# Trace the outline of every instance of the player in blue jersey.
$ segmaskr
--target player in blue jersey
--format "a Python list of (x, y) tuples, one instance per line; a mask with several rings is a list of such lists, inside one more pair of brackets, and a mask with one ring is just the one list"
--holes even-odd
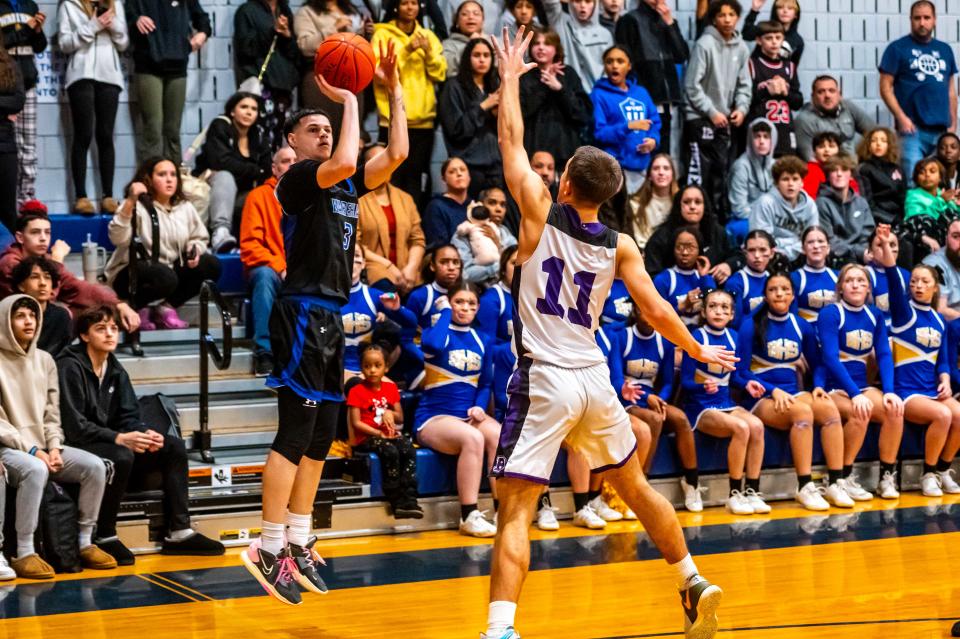
[[(730, 393), (730, 383), (743, 386), (737, 371), (729, 371), (715, 365), (699, 362), (684, 352), (680, 373), (681, 385), (684, 391), (684, 411), (693, 428), (714, 437), (730, 439), (728, 449), (729, 495), (726, 505), (728, 511), (737, 515), (770, 513), (771, 508), (763, 501), (759, 486), (764, 447), (764, 429), (762, 421), (732, 400)], [(703, 301), (702, 319), (704, 324), (693, 332), (693, 338), (705, 345), (721, 345), (734, 350), (738, 349), (736, 333), (728, 327), (733, 317), (733, 297), (721, 288), (708, 292)], [(756, 382), (749, 382), (748, 391), (760, 385)]]
[[(892, 233), (886, 234), (885, 239), (879, 238), (876, 227), (869, 238), (868, 248), (865, 254), (865, 262), (871, 286), (872, 296), (872, 302), (884, 315), (888, 328), (891, 324), (889, 290), (885, 267), (877, 262), (876, 255), (879, 248), (879, 243), (883, 242), (896, 259), (899, 254), (899, 239)], [(897, 267), (897, 271), (901, 274), (905, 282), (909, 282), (910, 274), (906, 269)]]
[[(891, 330), (896, 392), (905, 401), (904, 418), (910, 422), (928, 425), (925, 440), (925, 455), (921, 487), (924, 496), (939, 497), (944, 493), (959, 494), (960, 487), (952, 476), (951, 465), (960, 445), (960, 403), (952, 397), (951, 371), (957, 370), (956, 350), (950, 357), (950, 337), (945, 321), (936, 310), (939, 292), (938, 275), (934, 268), (924, 264), (916, 265), (910, 275), (909, 286), (896, 266), (896, 254), (884, 241), (876, 252), (877, 261), (885, 267), (888, 282), (892, 326)], [(877, 230), (878, 238), (885, 240), (892, 235), (888, 226), (882, 224)], [(885, 477), (893, 470), (888, 463), (880, 472)]]
[(745, 256), (745, 267), (732, 274), (723, 285), (735, 298), (735, 313), (732, 326), (739, 329), (740, 323), (764, 302), (764, 288), (769, 274), (767, 269), (773, 256), (776, 244), (772, 235), (763, 229), (754, 229), (747, 234), (743, 251)]
[(700, 320), (701, 300), (702, 293), (709, 289), (716, 288), (716, 284), (712, 276), (706, 274), (706, 261), (702, 259), (700, 251), (703, 244), (703, 240), (698, 230), (691, 226), (678, 228), (673, 234), (675, 265), (660, 272), (654, 279), (654, 284), (658, 293), (673, 306), (687, 326), (696, 326)]
[(805, 260), (803, 265), (791, 274), (794, 289), (795, 301), (792, 310), (805, 320), (815, 325), (820, 311), (834, 302), (837, 288), (837, 272), (827, 266), (830, 249), (829, 240), (824, 230), (818, 226), (810, 226), (802, 234), (802, 248)]
[[(815, 384), (829, 390), (844, 420), (844, 466), (841, 486), (853, 501), (869, 501), (873, 495), (861, 487), (853, 474), (853, 465), (862, 445), (869, 421), (880, 422), (879, 457), (885, 469), (896, 463), (903, 427), (903, 400), (895, 393), (893, 360), (885, 322), (879, 309), (866, 303), (870, 293), (869, 276), (862, 265), (848, 264), (839, 272), (837, 290), (838, 302), (821, 310), (817, 326), (822, 348), (822, 367), (814, 374)], [(883, 391), (870, 385), (868, 378), (868, 361), (871, 357), (875, 360)], [(853, 506), (848, 503), (832, 502), (838, 506)]]
[(543, 484), (547, 484), (561, 444), (565, 440), (585, 456), (592, 470), (601, 472), (640, 519), (644, 529), (674, 570), (684, 611), (684, 628), (687, 639), (709, 639), (716, 635), (722, 590), (699, 575), (671, 505), (647, 483), (635, 454), (636, 443), (627, 414), (610, 383), (606, 362), (594, 338), (604, 302), (615, 277), (623, 279), (644, 316), (663, 336), (699, 360), (730, 371), (736, 355), (722, 346), (706, 345), (694, 340), (672, 307), (655, 292), (636, 242), (598, 222), (599, 207), (622, 187), (624, 174), (614, 158), (594, 147), (580, 147), (568, 162), (559, 180), (557, 203), (531, 165), (523, 145), (524, 127), (519, 95), (520, 77), (537, 65), (524, 59), (532, 36), (521, 26), (513, 43), (504, 30), (503, 42), (496, 45), (501, 82), (497, 130), (506, 183), (521, 213), (517, 270), (514, 275), (514, 340), (519, 364), (510, 381), (508, 409), (494, 465), (501, 505), (492, 563), (486, 639), (517, 639), (513, 618), (530, 560), (529, 528)]
[[(840, 489), (844, 445), (842, 425), (837, 407), (823, 387), (817, 387), (811, 392), (804, 391), (799, 382), (805, 368), (816, 369), (820, 364), (820, 348), (814, 327), (789, 310), (794, 298), (791, 280), (785, 273), (771, 275), (766, 283), (764, 302), (749, 319), (742, 324), (739, 333), (738, 368), (743, 379), (754, 380), (762, 385), (763, 391), (754, 401), (751, 411), (769, 427), (789, 431), (792, 456), (798, 479), (797, 501), (810, 510), (828, 510), (829, 506), (812, 480), (811, 471), (815, 425), (821, 427), (821, 441), (830, 477), (827, 492), (837, 493)], [(832, 501), (848, 500), (844, 493), (828, 495)]]

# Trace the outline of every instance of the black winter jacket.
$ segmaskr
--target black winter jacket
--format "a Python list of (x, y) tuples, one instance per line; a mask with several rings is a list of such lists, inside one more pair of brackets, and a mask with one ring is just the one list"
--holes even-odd
[[(262, 0), (247, 0), (237, 11), (234, 18), (234, 29), (233, 44), (236, 63), (238, 84), (249, 77), (258, 75), (269, 51), (274, 37), (277, 38), (274, 52), (266, 68), (262, 81), (264, 86), (286, 91), (292, 91), (300, 83), (300, 74), (298, 68), (301, 56), (294, 37), (287, 38), (278, 34), (275, 29), (275, 18), (268, 5)], [(277, 8), (280, 15), (286, 16), (292, 33), (294, 19), (289, 5), (285, 2), (278, 2)]]
[(462, 82), (458, 77), (446, 83), (440, 96), (437, 111), (444, 134), (448, 155), (461, 158), (469, 167), (488, 167), (499, 166), (502, 162), (498, 144), (497, 119), (492, 110), (485, 111), (479, 106), (486, 96), (472, 81)]
[(7, 116), (19, 113), (23, 108), (25, 101), (25, 93), (21, 73), (15, 68), (16, 84), (12, 91), (0, 93), (0, 153), (16, 153), (17, 149), (14, 124)]
[(587, 143), (584, 132), (593, 126), (593, 107), (589, 96), (584, 89), (580, 78), (571, 67), (567, 67), (559, 78), (563, 89), (554, 91), (542, 83), (539, 70), (532, 70), (520, 78), (520, 100), (525, 128), (524, 145), (530, 152), (544, 150), (553, 154), (556, 166), (560, 171), (579, 146)]
[(903, 219), (907, 182), (899, 165), (875, 158), (869, 158), (861, 163), (858, 168), (859, 174), (857, 181), (861, 188), (862, 194), (867, 200), (876, 222), (894, 225), (898, 224)]
[(680, 104), (684, 99), (675, 65), (686, 63), (689, 57), (689, 49), (676, 20), (668, 28), (659, 14), (644, 1), (640, 0), (638, 8), (621, 16), (617, 22), (615, 41), (625, 46), (630, 54), (634, 74), (637, 80), (650, 94), (655, 104)]
[(42, 30), (38, 32), (26, 25), (27, 21), (39, 12), (39, 6), (32, 0), (19, 0), (16, 11), (10, 0), (0, 0), (0, 25), (2, 25), (3, 45), (8, 51), (16, 50), (12, 57), (18, 64), (23, 81), (24, 89), (28, 90), (36, 86), (38, 79), (38, 72), (35, 65), (34, 55), (42, 52), (47, 48), (48, 40)]
[[(203, 32), (209, 37), (212, 32), (209, 16), (202, 8), (198, 0), (185, 0), (181, 2), (172, 2), (168, 0), (130, 0), (124, 5), (127, 12), (128, 29), (132, 45), (135, 72), (167, 77), (185, 77), (191, 51), (190, 40), (194, 32)], [(141, 34), (136, 24), (141, 16), (151, 17), (157, 28), (147, 35)]]
[(271, 175), (271, 149), (264, 139), (262, 129), (256, 125), (248, 131), (248, 145), (249, 157), (245, 157), (241, 154), (238, 146), (239, 136), (233, 124), (222, 117), (218, 117), (209, 125), (204, 143), (196, 160), (194, 174), (199, 175), (208, 169), (228, 171), (232, 174), (240, 192), (248, 191), (264, 181)]
[(149, 428), (141, 421), (138, 401), (128, 374), (113, 354), (108, 356), (106, 372), (102, 384), (93, 369), (84, 343), (79, 343), (65, 349), (57, 359), (60, 389), (61, 422), (67, 444), (79, 447), (98, 442), (115, 443), (116, 434), (135, 431), (145, 432)]
[[(648, 241), (644, 251), (644, 260), (646, 269), (651, 277), (655, 277), (659, 272), (675, 265), (673, 235), (678, 227), (668, 221), (656, 230)], [(731, 245), (724, 228), (715, 222), (710, 230), (705, 228), (706, 224), (702, 220), (699, 231), (703, 234), (704, 245), (701, 249), (701, 254), (710, 260), (711, 268), (725, 262), (731, 267), (731, 272), (735, 272), (742, 267), (742, 259), (739, 251)]]

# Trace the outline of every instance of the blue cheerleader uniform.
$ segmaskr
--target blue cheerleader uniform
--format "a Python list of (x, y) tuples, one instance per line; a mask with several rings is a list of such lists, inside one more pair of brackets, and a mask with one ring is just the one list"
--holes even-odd
[[(700, 418), (707, 410), (731, 411), (738, 407), (731, 399), (729, 386), (732, 380), (738, 385), (740, 380), (738, 375), (715, 364), (706, 364), (692, 358), (688, 353), (684, 352), (681, 367), (681, 385), (684, 391), (684, 402), (683, 409), (692, 427), (696, 430)], [(729, 327), (719, 331), (704, 325), (692, 332), (694, 339), (705, 345), (724, 346), (733, 351), (737, 350), (736, 335)], [(716, 393), (707, 393), (704, 386), (706, 381), (714, 381), (719, 387)]]
[(886, 327), (881, 312), (870, 304), (857, 308), (842, 301), (822, 309), (820, 313), (817, 329), (822, 349), (822, 365), (814, 374), (815, 384), (831, 392), (838, 390), (844, 391), (851, 399), (870, 386), (867, 374), (867, 361), (870, 354), (875, 354), (883, 393), (894, 393), (894, 366)]
[(822, 268), (818, 269), (806, 265), (790, 274), (794, 289), (795, 298), (791, 311), (797, 313), (804, 319), (812, 324), (816, 324), (820, 311), (835, 301), (838, 278), (837, 272), (829, 268)]

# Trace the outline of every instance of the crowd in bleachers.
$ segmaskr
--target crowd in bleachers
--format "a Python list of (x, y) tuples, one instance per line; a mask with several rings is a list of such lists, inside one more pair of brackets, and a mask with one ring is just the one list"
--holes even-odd
[[(662, 431), (676, 435), (686, 508), (702, 510), (694, 431), (729, 440), (729, 511), (738, 514), (769, 512), (760, 492), (765, 427), (789, 431), (801, 504), (815, 511), (872, 498), (852, 470), (870, 422), (880, 423), (880, 497), (898, 496), (897, 460), (904, 419), (927, 426), (922, 494), (960, 493), (949, 468), (960, 445), (958, 346), (960, 339), (960, 140), (957, 136), (956, 64), (950, 46), (934, 37), (936, 7), (924, 0), (910, 7), (911, 33), (888, 44), (875, 78), (896, 128), (877, 126), (830, 75), (817, 76), (805, 97), (796, 72), (804, 49), (798, 0), (774, 0), (768, 20), (757, 22), (764, 0), (755, 0), (745, 17), (738, 0), (698, 2), (696, 42), (685, 41), (667, 0), (506, 0), (391, 0), (310, 0), (295, 9), (284, 0), (249, 0), (235, 11), (234, 50), (239, 88), (184, 156), (179, 144), (189, 55), (203, 46), (212, 29), (199, 0), (62, 0), (56, 18), (73, 130), (69, 162), (78, 214), (107, 213), (113, 251), (100, 284), (78, 278), (62, 265), (70, 247), (51, 241), (51, 222), (36, 190), (36, 54), (46, 49), (45, 17), (31, 0), (0, 4), (0, 115), (0, 219), (16, 239), (0, 257), (0, 313), (9, 329), (0, 333), (0, 459), (18, 493), (12, 570), (0, 560), (0, 578), (53, 576), (33, 548), (38, 493), (48, 477), (80, 485), (78, 545), (89, 568), (134, 561), (115, 535), (116, 512), (128, 481), (162, 468), (169, 529), (164, 551), (214, 554), (223, 548), (191, 530), (186, 505), (186, 457), (181, 441), (140, 421), (132, 386), (114, 355), (120, 333), (188, 326), (176, 310), (221, 272), (217, 256), (238, 250), (250, 285), (255, 374), (272, 371), (270, 311), (286, 273), (280, 207), (272, 190), (296, 158), (285, 142), (285, 115), (296, 106), (325, 108), (337, 133), (343, 108), (322, 95), (313, 78), (312, 57), (325, 36), (349, 31), (370, 39), (377, 57), (391, 44), (397, 52), (411, 151), (390, 181), (360, 197), (352, 296), (341, 312), (347, 339), (345, 378), (350, 443), (356, 451), (377, 453), (384, 465), (384, 491), (396, 517), (423, 517), (416, 495), (414, 444), (456, 457), (462, 532), (492, 537), (496, 527), (476, 506), (482, 481), (493, 459), (514, 368), (511, 288), (519, 229), (519, 209), (504, 183), (497, 139), (498, 79), (495, 50), (486, 36), (532, 28), (531, 69), (521, 80), (521, 105), (531, 165), (554, 195), (566, 162), (578, 146), (592, 143), (615, 157), (625, 174), (622, 189), (601, 210), (601, 221), (637, 241), (656, 286), (701, 342), (727, 345), (742, 357), (736, 372), (723, 374), (677, 352), (636, 314), (623, 281), (614, 283), (596, 336), (639, 441), (637, 454), (649, 470)], [(139, 169), (120, 196), (113, 194), (113, 123), (124, 80), (118, 55), (133, 48)], [(576, 449), (566, 451), (578, 525), (597, 528), (633, 513), (614, 510)], [(368, 156), (386, 144), (391, 111), (387, 89), (376, 79), (359, 98), (361, 119), (375, 111), (378, 129), (364, 134)], [(100, 200), (85, 193), (87, 150), (95, 139), (101, 180)], [(813, 427), (818, 426), (828, 472), (824, 486), (812, 482)], [(447, 151), (435, 190), (430, 168), (437, 135)], [(545, 530), (559, 526), (546, 492), (537, 519)], [(410, 425), (405, 423), (399, 390), (419, 397)]]

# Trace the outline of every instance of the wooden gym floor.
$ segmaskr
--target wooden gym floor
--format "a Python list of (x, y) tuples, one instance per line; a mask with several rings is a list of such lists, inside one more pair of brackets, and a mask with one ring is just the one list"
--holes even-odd
[[(332, 590), (327, 596), (304, 595), (304, 605), (293, 609), (273, 601), (239, 565), (235, 550), (220, 558), (139, 557), (135, 566), (102, 573), (87, 571), (45, 583), (11, 582), (0, 587), (0, 638), (113, 639), (208, 638), (383, 638), (387, 637), (476, 638), (485, 625), (491, 542), (444, 532), (322, 541), (319, 546), (329, 565), (322, 572)], [(679, 514), (700, 571), (725, 589), (718, 636), (731, 639), (790, 638), (858, 639), (869, 637), (921, 639), (947, 637), (952, 624), (960, 618), (960, 498), (927, 499), (907, 493), (897, 504), (876, 500), (851, 512), (835, 510), (816, 516), (787, 503), (777, 504), (769, 517), (737, 518), (715, 508), (699, 515)], [(671, 574), (636, 522), (612, 524), (598, 534), (563, 523), (557, 533), (532, 532), (532, 568), (521, 601), (517, 627), (525, 639), (622, 639), (682, 636), (681, 612)]]

